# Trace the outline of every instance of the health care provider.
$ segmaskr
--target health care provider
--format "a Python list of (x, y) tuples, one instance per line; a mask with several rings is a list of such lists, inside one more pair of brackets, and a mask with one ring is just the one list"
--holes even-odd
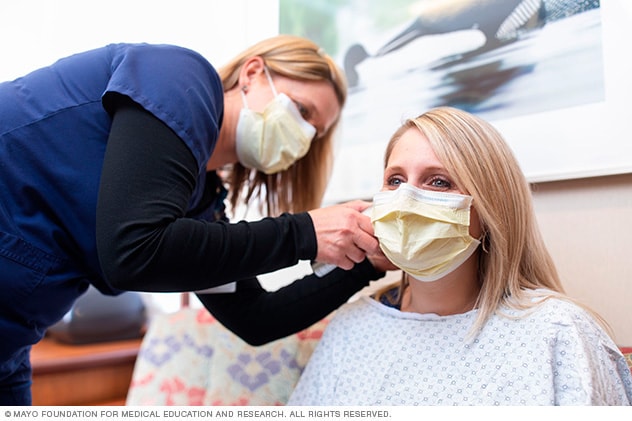
[[(346, 85), (342, 74), (329, 56), (308, 39), (279, 35), (250, 47), (218, 72), (199, 53), (173, 45), (115, 44), (70, 56), (20, 78), (0, 85), (0, 405), (31, 404), (29, 349), (43, 337), (47, 328), (61, 318), (90, 284), (105, 294), (117, 295), (125, 290), (164, 292), (196, 291), (238, 281), (233, 294), (199, 295), (207, 309), (249, 343), (260, 344), (296, 332), (328, 314), (387, 268), (368, 218), (360, 213), (369, 203), (359, 201), (318, 209), (324, 193), (332, 160), (332, 136), (346, 98)], [(276, 292), (266, 292), (254, 276), (296, 264), (300, 260), (314, 260), (340, 267), (322, 278), (311, 275)], [(248, 200), (262, 199), (271, 215), (256, 222), (228, 223), (224, 199), (234, 206), (244, 197)], [(218, 172), (229, 174), (222, 180)]]

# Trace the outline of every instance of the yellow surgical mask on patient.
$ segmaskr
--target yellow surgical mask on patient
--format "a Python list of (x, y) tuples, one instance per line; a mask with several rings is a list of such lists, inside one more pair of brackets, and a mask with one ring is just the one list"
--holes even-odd
[(265, 72), (275, 97), (261, 113), (249, 109), (243, 91), (241, 93), (244, 106), (240, 113), (236, 131), (236, 151), (240, 162), (243, 166), (261, 171), (267, 174), (272, 174), (286, 169), (306, 154), (316, 133), (316, 129), (303, 118), (294, 102), (284, 93), (278, 95), (266, 68)]
[(453, 271), (472, 255), (481, 242), (469, 235), (471, 196), (419, 189), (404, 182), (395, 190), (378, 192), (373, 200), (372, 222), (375, 234), (386, 257), (395, 265), (416, 279), (427, 282), (434, 281)]

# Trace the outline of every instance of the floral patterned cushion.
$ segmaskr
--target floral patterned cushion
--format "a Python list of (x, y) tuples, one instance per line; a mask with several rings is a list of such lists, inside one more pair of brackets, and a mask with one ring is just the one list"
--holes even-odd
[(630, 368), (630, 369), (632, 373), (632, 347), (620, 347), (621, 350), (623, 354), (626, 359), (627, 363)]
[(126, 405), (218, 405), (222, 406), (239, 405), (284, 405), (287, 400), (323, 331), (328, 319), (323, 320), (311, 327), (294, 335), (257, 347), (249, 345), (225, 328), (205, 309), (184, 308), (175, 313), (157, 316), (152, 322), (143, 340), (136, 363)]

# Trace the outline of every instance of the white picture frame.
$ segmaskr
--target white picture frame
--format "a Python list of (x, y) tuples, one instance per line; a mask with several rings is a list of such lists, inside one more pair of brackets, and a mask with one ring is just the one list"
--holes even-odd
[[(598, 12), (601, 18), (601, 26), (593, 31), (593, 36), (601, 32), (601, 62), (590, 63), (598, 69), (602, 66), (603, 74), (586, 79), (586, 84), (602, 84), (602, 97), (593, 102), (502, 118), (502, 113), (496, 113), (493, 118), (487, 118), (505, 137), (514, 151), (528, 180), (533, 183), (627, 173), (632, 171), (632, 140), (626, 123), (630, 118), (627, 103), (632, 90), (632, 62), (626, 42), (632, 38), (632, 4), (623, 0), (602, 0)], [(404, 119), (425, 111), (420, 108), (394, 114), (387, 108), (371, 115), (358, 125), (368, 124), (365, 133), (356, 131), (348, 115), (344, 116), (338, 135), (334, 168), (331, 181), (325, 197), (325, 205), (355, 199), (369, 199), (381, 188), (384, 150), (389, 137)], [(363, 103), (368, 107), (381, 102), (379, 88), (374, 97), (365, 96)], [(353, 91), (348, 104), (353, 107)], [(566, 76), (563, 72), (558, 75), (561, 80)], [(531, 87), (526, 87), (524, 92), (528, 92)], [(389, 95), (399, 95), (390, 91)]]

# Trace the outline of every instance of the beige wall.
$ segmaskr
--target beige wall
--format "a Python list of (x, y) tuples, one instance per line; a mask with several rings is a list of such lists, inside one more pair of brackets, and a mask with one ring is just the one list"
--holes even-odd
[(537, 216), (546, 242), (557, 265), (567, 293), (587, 304), (603, 316), (614, 330), (615, 340), (619, 345), (632, 346), (632, 173), (584, 179), (539, 183), (534, 186), (534, 199)]

